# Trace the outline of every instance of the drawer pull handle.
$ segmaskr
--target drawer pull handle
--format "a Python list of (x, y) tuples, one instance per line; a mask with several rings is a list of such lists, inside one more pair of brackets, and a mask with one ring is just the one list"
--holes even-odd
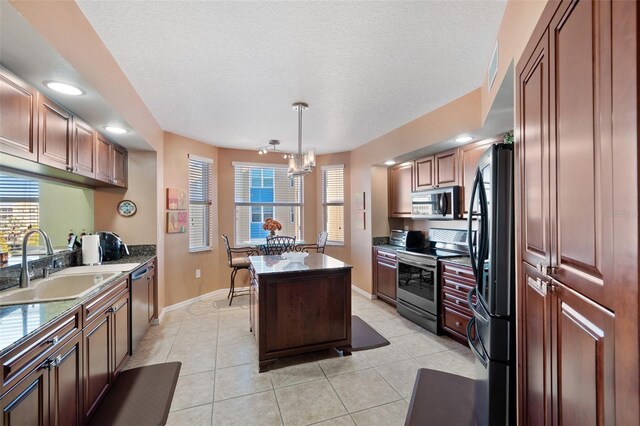
[(59, 342), (59, 336), (56, 336), (51, 339), (46, 341), (46, 343), (50, 344), (54, 346)]
[(461, 290), (460, 289), (459, 285), (455, 285), (455, 289), (457, 290)]
[(454, 270), (454, 271), (456, 275), (460, 275), (462, 273), (458, 270)]
[(458, 306), (460, 303), (460, 301), (456, 299), (455, 302)]
[(457, 321), (455, 322), (456, 326), (460, 327), (462, 324), (460, 321)]

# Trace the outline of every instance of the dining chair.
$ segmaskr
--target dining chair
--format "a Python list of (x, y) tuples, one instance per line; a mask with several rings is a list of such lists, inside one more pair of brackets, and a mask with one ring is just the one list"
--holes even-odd
[(307, 252), (315, 250), (315, 252), (320, 253), (324, 253), (326, 245), (328, 238), (328, 232), (322, 231), (317, 235), (317, 240), (315, 244), (303, 244), (296, 246), (296, 251)]
[(279, 255), (286, 252), (294, 251), (295, 247), (295, 243), (296, 237), (284, 236), (266, 237), (267, 244), (263, 247), (264, 255)]
[[(227, 298), (230, 298), (229, 305), (230, 306), (235, 296), (246, 295), (250, 293), (247, 291), (235, 291), (235, 279), (238, 271), (242, 269), (249, 269), (251, 263), (248, 257), (254, 255), (259, 255), (258, 251), (253, 247), (231, 247), (227, 236), (223, 234), (222, 236), (227, 254), (228, 266), (232, 269), (230, 281), (230, 289)], [(243, 255), (234, 257), (237, 253)]]

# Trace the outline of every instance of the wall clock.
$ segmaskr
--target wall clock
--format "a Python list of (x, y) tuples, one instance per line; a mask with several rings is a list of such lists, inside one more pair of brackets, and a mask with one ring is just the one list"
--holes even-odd
[(122, 216), (127, 217), (133, 216), (137, 211), (137, 207), (135, 203), (133, 201), (127, 200), (123, 200), (118, 204), (117, 209), (118, 213)]

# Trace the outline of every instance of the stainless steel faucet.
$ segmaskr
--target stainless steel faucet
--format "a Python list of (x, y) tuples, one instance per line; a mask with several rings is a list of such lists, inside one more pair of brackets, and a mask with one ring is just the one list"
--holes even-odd
[(27, 244), (30, 236), (35, 233), (38, 233), (44, 238), (47, 252), (47, 255), (53, 255), (53, 249), (50, 240), (45, 232), (39, 229), (35, 229), (26, 233), (23, 239), (22, 246), (22, 260), (20, 280), (19, 288), (28, 288), (30, 285), (30, 274), (27, 261)]

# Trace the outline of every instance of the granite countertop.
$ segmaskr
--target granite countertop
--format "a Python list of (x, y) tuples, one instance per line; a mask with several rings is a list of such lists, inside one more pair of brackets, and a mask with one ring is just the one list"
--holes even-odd
[[(86, 295), (79, 298), (59, 301), (37, 303), (0, 306), (0, 357), (13, 348), (54, 320), (64, 316), (81, 305), (90, 298), (112, 286), (124, 276), (128, 275), (130, 271), (125, 271), (116, 275)], [(138, 254), (134, 256), (124, 256), (121, 260), (104, 262), (102, 264), (135, 263), (143, 264), (154, 258), (156, 253)]]
[(384, 250), (389, 251), (396, 252), (399, 250), (404, 250), (405, 248), (401, 246), (398, 246), (386, 244), (380, 244), (382, 245), (373, 246), (376, 248), (380, 250)]
[(462, 256), (458, 257), (451, 257), (443, 259), (442, 260), (442, 261), (468, 267), (471, 268), (471, 261), (470, 257), (466, 256)]
[(306, 257), (287, 258), (288, 254), (267, 256), (251, 256), (249, 257), (256, 274), (269, 274), (324, 270), (343, 269), (350, 269), (352, 266), (341, 261), (321, 253), (310, 253)]

